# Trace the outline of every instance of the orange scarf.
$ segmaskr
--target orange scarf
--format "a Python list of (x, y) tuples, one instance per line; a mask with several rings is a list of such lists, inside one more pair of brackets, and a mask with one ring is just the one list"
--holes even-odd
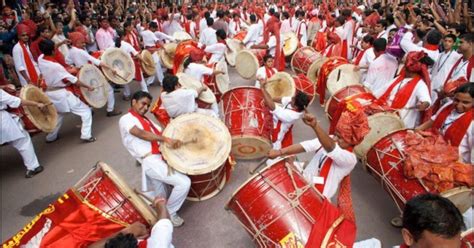
[(25, 44), (21, 41), (19, 41), (20, 46), (22, 49), (24, 59), (29, 77), (30, 77), (30, 81), (34, 84), (37, 84), (39, 77), (35, 67), (31, 58), (29, 55), (28, 50)]
[[(473, 116), (474, 108), (465, 113), (460, 117), (453, 122), (451, 124), (446, 130), (444, 134), (444, 138), (449, 141), (451, 145), (458, 147), (467, 131), (473, 119), (474, 114)], [(432, 129), (440, 130), (445, 123), (447, 118), (455, 109), (454, 103), (446, 107), (441, 111), (433, 122)]]

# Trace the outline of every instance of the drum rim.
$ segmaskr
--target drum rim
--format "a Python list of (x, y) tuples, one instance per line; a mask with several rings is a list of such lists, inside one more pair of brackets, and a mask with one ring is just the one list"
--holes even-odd
[[(217, 102), (217, 100), (213, 92), (208, 88), (200, 94), (198, 98), (200, 100), (205, 103), (212, 104)], [(184, 77), (188, 80), (182, 80), (187, 82), (192, 80), (196, 82), (199, 82), (200, 86), (198, 87), (202, 87), (203, 85), (203, 83), (193, 78), (187, 74), (182, 72), (179, 72), (175, 75), (178, 77), (180, 84), (181, 85), (184, 87), (182, 88), (194, 89), (194, 87), (191, 87), (189, 86), (193, 84), (188, 84), (186, 85), (181, 84), (181, 78)]]
[[(453, 188), (440, 193), (441, 196), (446, 198), (450, 200), (454, 205), (456, 203), (452, 200), (451, 200), (454, 196), (458, 196), (459, 194), (468, 193), (470, 193), (469, 194), (473, 192), (473, 189), (465, 186), (458, 186), (460, 187), (455, 187)], [(461, 213), (463, 213), (469, 209), (469, 207), (465, 208), (462, 209), (458, 208), (459, 209)], [(472, 200), (468, 197), (465, 201), (471, 202), (470, 201)], [(472, 204), (465, 204), (469, 206)], [(458, 206), (461, 207), (463, 206)]]
[(245, 49), (245, 46), (242, 45), (242, 49), (238, 51), (233, 49), (232, 45), (230, 44), (234, 44), (232, 42), (238, 43), (242, 44), (241, 43), (239, 40), (232, 38), (227, 38), (226, 40), (229, 49), (226, 49), (225, 54), (224, 53), (227, 62), (231, 67), (235, 66), (236, 62), (235, 60), (238, 52)]
[(121, 85), (125, 85), (131, 82), (135, 77), (135, 69), (134, 62), (130, 55), (121, 50), (120, 48), (113, 47), (105, 50), (103, 54), (101, 56), (101, 60), (105, 63), (104, 59), (108, 54), (115, 53), (120, 53), (125, 56), (121, 56), (126, 60), (128, 60), (126, 62), (133, 64), (130, 68), (131, 72), (129, 77), (124, 79), (129, 81), (125, 83), (125, 80), (121, 78), (114, 75), (108, 68), (102, 67), (102, 71), (107, 79), (117, 84)]
[[(307, 46), (303, 47), (297, 48), (295, 52), (293, 53), (296, 54), (301, 50), (308, 49), (314, 51), (312, 52), (316, 52), (316, 51), (313, 47), (309, 46)], [(294, 57), (296, 56), (292, 56), (290, 62), (291, 69), (295, 75), (297, 75), (300, 73), (296, 72), (296, 71), (293, 65)], [(309, 72), (309, 69), (308, 70)]]
[[(330, 102), (334, 99), (337, 94), (341, 92), (347, 88), (356, 86), (358, 87), (362, 87), (367, 91), (363, 93), (371, 93), (371, 91), (365, 86), (361, 84), (358, 84), (354, 85), (348, 85), (343, 88), (342, 88), (334, 93), (324, 104), (324, 110), (326, 114), (326, 115), (330, 121), (332, 121), (332, 117), (331, 119), (328, 113), (328, 110)], [(361, 93), (358, 93), (355, 95), (359, 94)]]
[[(239, 139), (246, 138), (250, 138), (261, 141), (266, 144), (267, 144), (270, 150), (272, 148), (272, 144), (271, 139), (267, 139), (260, 137), (262, 136), (257, 136), (245, 134), (232, 135), (231, 133), (232, 142), (233, 144), (234, 138), (241, 138)], [(232, 154), (236, 159), (245, 160), (249, 160), (256, 159), (264, 157), (265, 156), (260, 156), (254, 157), (256, 156), (248, 157), (243, 157), (238, 155), (234, 152), (232, 152)], [(232, 149), (233, 151), (233, 145), (231, 145)], [(256, 152), (255, 154), (257, 154)]]
[(149, 207), (141, 197), (136, 194), (126, 182), (120, 174), (111, 166), (104, 162), (100, 161), (90, 169), (85, 176), (78, 181), (76, 183), (73, 187), (73, 189), (81, 200), (83, 200), (82, 195), (78, 191), (80, 184), (87, 179), (90, 174), (95, 171), (100, 169), (112, 180), (117, 188), (126, 198), (133, 205), (135, 209), (148, 224), (152, 227), (158, 220), (154, 211)]
[[(220, 64), (224, 69), (225, 66), (225, 74), (216, 75), (216, 84), (218, 91), (222, 94), (228, 91), (230, 87), (230, 77), (229, 77), (227, 64), (225, 60), (221, 60), (215, 64), (215, 66), (217, 69)], [(223, 87), (223, 85), (226, 85), (226, 87)], [(226, 90), (223, 90), (223, 88), (226, 88)]]
[[(341, 68), (349, 67), (354, 68), (355, 66), (355, 65), (347, 63), (348, 64), (343, 64), (336, 67), (328, 74), (326, 87), (327, 87), (328, 92), (332, 95), (333, 95), (339, 90), (333, 90), (337, 87), (330, 87), (329, 79), (332, 77), (330, 76), (335, 74), (332, 73), (335, 73), (336, 69)], [(352, 74), (353, 73), (358, 76), (356, 82), (351, 82), (345, 86), (354, 85), (361, 85), (361, 74), (356, 72), (355, 73), (353, 69), (347, 69), (348, 72), (349, 70)], [(341, 73), (343, 70), (344, 69), (341, 69)], [(345, 68), (344, 70), (346, 70)], [(333, 77), (335, 76), (331, 76)]]
[[(280, 78), (285, 78), (290, 82), (290, 86), (291, 88), (289, 93), (292, 93), (289, 95), (281, 96), (284, 97), (293, 97), (296, 93), (296, 88), (295, 83), (293, 77), (288, 73), (283, 71), (281, 72), (277, 72), (268, 80), (273, 80), (271, 79), (277, 76), (280, 76)], [(268, 87), (268, 84), (265, 85)]]
[(173, 69), (173, 58), (169, 57), (163, 48), (162, 48), (158, 50), (160, 58), (160, 59), (164, 66), (168, 69)]
[[(224, 168), (224, 174), (220, 183), (216, 189), (207, 195), (204, 195), (206, 196), (200, 198), (187, 196), (186, 199), (190, 201), (197, 202), (199, 202), (207, 200), (212, 198), (220, 193), (224, 188), (227, 182), (227, 172)], [(192, 182), (191, 183), (192, 185)]]
[(306, 75), (310, 81), (311, 81), (315, 84), (317, 84), (318, 80), (317, 76), (319, 76), (319, 71), (324, 63), (328, 60), (328, 58), (324, 56), (320, 56), (322, 57), (317, 58), (310, 66)]
[(141, 65), (144, 72), (148, 75), (154, 75), (156, 72), (156, 66), (151, 53), (146, 49), (143, 49), (140, 53), (141, 58), (144, 60), (146, 59), (147, 61), (152, 63), (153, 67), (153, 69), (151, 69), (152, 66), (147, 65), (143, 63)]
[(91, 64), (84, 64), (79, 71), (78, 76), (79, 79), (82, 74), (81, 72), (84, 68), (84, 70), (89, 69), (95, 70), (97, 71), (101, 82), (102, 82), (102, 86), (104, 89), (104, 93), (103, 98), (104, 96), (104, 100), (102, 103), (98, 104), (95, 102), (91, 101), (89, 97), (88, 96), (88, 90), (83, 87), (79, 87), (83, 97), (86, 99), (87, 103), (88, 104), (94, 108), (98, 109), (104, 107), (107, 103), (108, 95), (108, 91), (106, 88), (108, 83), (107, 80), (101, 71), (95, 66)]
[[(242, 78), (247, 79), (251, 79), (255, 76), (258, 69), (260, 65), (258, 60), (254, 54), (249, 50), (248, 49), (244, 49), (237, 53), (236, 58), (236, 65), (235, 67), (237, 72)], [(241, 54), (250, 55), (252, 61), (248, 61), (250, 62), (254, 62), (253, 65), (255, 65), (256, 69), (255, 72), (253, 72), (251, 76), (242, 75), (242, 72), (238, 69), (242, 67), (238, 65), (242, 64), (240, 63), (239, 62), (238, 64), (237, 59)], [(246, 68), (247, 68), (252, 65), (247, 65)]]
[[(290, 56), (295, 53), (298, 49), (298, 43), (299, 41), (296, 35), (293, 31), (289, 31), (282, 34), (282, 35), (284, 38), (284, 43), (285, 45), (285, 40), (286, 36), (289, 36), (289, 40), (294, 42), (296, 43), (288, 53), (285, 53), (285, 48), (283, 51), (285, 57)], [(283, 47), (284, 48), (284, 45)]]
[(316, 85), (312, 82), (307, 77), (306, 75), (301, 73), (301, 75), (305, 76), (308, 81), (312, 84), (313, 92), (313, 93), (312, 97), (305, 92), (297, 88), (296, 80), (294, 79), (302, 80), (298, 78), (300, 74), (294, 75), (292, 75), (293, 80), (295, 83), (295, 89), (306, 94), (309, 97), (311, 97), (310, 102), (309, 100), (308, 106), (310, 106), (312, 104), (316, 97)]
[(49, 97), (39, 88), (33, 85), (29, 84), (23, 86), (20, 91), (20, 98), (23, 99), (27, 99), (26, 96), (27, 91), (31, 90), (35, 91), (39, 94), (43, 95), (45, 100), (43, 103), (47, 104), (47, 108), (51, 110), (52, 118), (54, 125), (52, 125), (51, 129), (45, 127), (38, 122), (34, 117), (27, 106), (23, 106), (23, 110), (28, 118), (33, 124), (36, 128), (42, 131), (47, 133), (52, 132), (57, 124), (58, 118), (58, 113), (56, 107), (52, 103)]
[(206, 168), (201, 168), (192, 170), (188, 170), (188, 168), (182, 166), (178, 163), (171, 165), (175, 161), (170, 161), (168, 155), (172, 153), (173, 150), (168, 148), (167, 146), (163, 146), (161, 150), (162, 155), (165, 159), (170, 167), (178, 171), (187, 175), (201, 175), (209, 173), (216, 170), (225, 165), (226, 162), (231, 153), (232, 145), (231, 139), (232, 137), (229, 130), (225, 124), (220, 119), (209, 116), (204, 114), (198, 113), (187, 113), (179, 116), (171, 121), (162, 132), (162, 135), (168, 137), (168, 133), (173, 127), (173, 122), (176, 123), (183, 120), (193, 119), (194, 116), (196, 120), (203, 119), (207, 119), (217, 125), (221, 126), (225, 133), (220, 135), (226, 135), (223, 140), (230, 140), (226, 143), (226, 147), (224, 153), (227, 155), (223, 158), (212, 164), (208, 163)]
[(373, 114), (367, 117), (368, 119), (372, 119), (378, 116), (390, 116), (399, 121), (399, 124), (402, 124), (402, 128), (396, 129), (389, 132), (385, 135), (376, 139), (372, 142), (370, 143), (369, 148), (363, 153), (365, 154), (360, 154), (356, 151), (358, 146), (361, 145), (364, 140), (361, 143), (354, 147), (354, 153), (359, 157), (363, 159), (363, 161), (367, 161), (367, 154), (373, 147), (376, 144), (380, 141), (387, 136), (392, 134), (403, 130), (407, 130), (403, 122), (400, 118), (399, 116), (394, 113), (390, 112), (381, 112)]
[(172, 36), (175, 40), (180, 41), (192, 40), (192, 36), (188, 33), (187, 32), (178, 30), (179, 31), (175, 31)]

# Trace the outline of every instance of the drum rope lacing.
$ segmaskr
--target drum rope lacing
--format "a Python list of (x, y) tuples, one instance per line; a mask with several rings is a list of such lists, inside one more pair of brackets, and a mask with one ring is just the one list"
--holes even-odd
[[(221, 172), (225, 169), (225, 165), (220, 167), (218, 171), (216, 174), (214, 170), (212, 173), (212, 178), (204, 180), (197, 181), (193, 181), (192, 184), (195, 184), (208, 182), (208, 183), (204, 189), (201, 194), (199, 194), (191, 187), (190, 189), (194, 195), (196, 195), (199, 200), (203, 199), (202, 198), (207, 196), (208, 195), (204, 195), (210, 187), (212, 185), (216, 186), (217, 189), (215, 190), (222, 190), (222, 182), (217, 182), (218, 177), (219, 177)], [(222, 180), (225, 180), (226, 174), (227, 173), (224, 173)]]
[[(230, 108), (229, 104), (230, 105), (232, 105), (232, 99), (233, 99), (238, 103), (239, 107), (239, 108), (234, 110), (228, 111), (224, 113), (226, 122), (228, 120), (230, 121), (228, 121), (230, 124), (231, 120), (230, 116), (232, 113), (239, 112), (245, 109), (246, 113), (252, 112), (253, 114), (252, 116), (256, 117), (255, 112), (256, 111), (248, 111), (249, 108), (246, 108), (249, 102), (245, 102), (245, 106), (232, 92), (228, 93), (231, 94), (231, 99), (227, 102), (227, 107), (224, 108), (225, 110)], [(265, 126), (266, 125), (262, 125), (257, 128), (259, 136), (260, 135), (261, 135)], [(241, 125), (240, 130), (241, 134), (243, 132), (246, 127), (245, 125)], [(246, 98), (244, 99), (250, 99), (249, 97), (250, 92), (246, 92)], [(253, 118), (251, 119), (256, 119), (258, 122), (258, 118)], [(249, 116), (251, 115), (247, 115), (245, 116)], [(255, 108), (258, 110), (260, 109)], [(263, 116), (262, 119), (264, 119)], [(263, 109), (265, 108), (260, 108)]]

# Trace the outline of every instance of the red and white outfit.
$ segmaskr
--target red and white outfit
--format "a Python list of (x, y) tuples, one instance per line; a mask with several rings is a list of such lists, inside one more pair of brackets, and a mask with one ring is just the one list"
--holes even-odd
[(273, 149), (278, 150), (285, 147), (289, 146), (293, 144), (292, 137), (292, 128), (295, 122), (303, 117), (304, 112), (299, 112), (291, 105), (292, 97), (283, 97), (281, 100), (281, 104), (275, 104), (275, 109), (271, 112), (273, 115), (273, 133), (272, 135)]
[[(184, 70), (184, 74), (185, 73), (203, 83), (204, 78), (205, 74), (209, 76), (213, 74), (213, 69), (202, 64), (194, 63), (190, 63), (186, 69)], [(214, 113), (216, 117), (219, 116), (219, 109), (217, 103), (212, 103), (211, 108)]]
[(169, 219), (161, 219), (156, 223), (154, 224), (149, 237), (145, 240), (138, 242), (138, 248), (175, 248), (172, 244), (173, 224)]
[[(370, 47), (366, 49), (361, 51), (360, 51), (354, 59), (353, 64), (359, 66), (364, 67), (368, 67), (376, 58), (373, 47)], [(361, 80), (364, 81), (366, 77), (368, 69), (362, 69), (360, 70), (361, 74)]]
[(218, 42), (215, 44), (210, 45), (205, 47), (204, 52), (208, 54), (211, 54), (211, 56), (208, 62), (208, 64), (216, 63), (224, 59), (225, 52), (227, 48), (225, 41), (221, 41), (223, 42)]
[[(446, 51), (440, 54), (438, 59), (433, 66), (431, 70), (430, 76), (431, 80), (431, 94), (433, 103), (437, 99), (437, 95), (436, 91), (440, 91), (444, 88), (444, 83), (448, 80), (448, 76), (452, 69), (456, 63), (456, 62), (463, 56), (455, 51), (451, 50), (452, 51)], [(454, 79), (456, 78), (451, 78)]]
[(21, 85), (24, 86), (28, 83), (19, 71), (25, 71), (29, 78), (33, 84), (37, 83), (40, 73), (39, 68), (37, 64), (34, 60), (29, 48), (28, 44), (23, 43), (23, 41), (19, 41), (13, 48), (12, 53), (15, 69), (18, 75)]
[(375, 97), (380, 97), (386, 90), (390, 85), (388, 82), (391, 82), (395, 76), (398, 68), (398, 62), (396, 58), (390, 54), (384, 53), (376, 58), (369, 65), (365, 79), (362, 84), (369, 89)]
[(348, 150), (343, 149), (336, 143), (335, 148), (329, 153), (323, 148), (318, 138), (306, 141), (300, 143), (306, 152), (315, 152), (315, 154), (302, 173), (308, 182), (315, 184), (316, 188), (329, 200), (335, 195), (339, 187), (340, 183), (345, 176), (349, 175), (357, 163), (357, 159), (354, 153)]
[(413, 42), (413, 33), (411, 32), (406, 32), (403, 36), (401, 41), (400, 42), (400, 46), (406, 54), (407, 53), (414, 51), (423, 51), (432, 59), (436, 62), (439, 58), (440, 53), (439, 52), (438, 47), (435, 45), (426, 45), (425, 47), (421, 47), (414, 43)]
[(296, 34), (300, 42), (300, 44), (302, 47), (307, 46), (307, 39), (308, 41), (307, 32), (307, 25), (305, 21), (303, 20), (298, 22), (298, 25), (296, 29)]
[(198, 37), (199, 32), (199, 28), (196, 22), (187, 20), (184, 24), (184, 30), (189, 34), (190, 34), (193, 39), (197, 39)]
[(474, 56), (470, 56), (472, 57), (466, 60), (462, 57), (457, 60), (454, 64), (449, 73), (446, 79), (451, 81), (454, 80), (465, 79), (467, 83), (468, 82), (473, 82), (474, 80), (474, 73), (472, 73), (474, 66)]
[(259, 44), (262, 39), (261, 35), (262, 27), (258, 24), (251, 24), (248, 29), (245, 38), (243, 39), (243, 43), (246, 47), (246, 48), (250, 49), (252, 45)]
[(239, 32), (243, 29), (241, 28), (247, 28), (247, 25), (240, 20), (236, 21), (233, 19), (232, 19), (229, 24), (229, 37), (233, 37)]
[(151, 132), (157, 135), (161, 135), (160, 127), (147, 118), (140, 115), (131, 110), (120, 118), (119, 126), (123, 145), (128, 151), (142, 166), (142, 191), (150, 197), (154, 198), (158, 196), (166, 197), (165, 184), (174, 186), (167, 202), (167, 207), (171, 216), (175, 216), (177, 212), (181, 207), (185, 200), (190, 188), (191, 182), (187, 176), (175, 171), (169, 171), (167, 163), (163, 160), (160, 151), (160, 145), (158, 141), (150, 142), (137, 137), (130, 133), (130, 130), (135, 127), (145, 131)]
[(61, 127), (63, 122), (64, 114), (70, 112), (81, 117), (82, 122), (81, 131), (81, 139), (90, 139), (92, 136), (92, 115), (91, 110), (88, 106), (72, 93), (64, 88), (69, 84), (75, 84), (78, 80), (75, 76), (71, 75), (66, 69), (53, 58), (49, 56), (40, 55), (38, 59), (38, 65), (48, 89), (46, 91), (46, 95), (48, 96), (58, 112), (58, 119), (57, 124), (53, 131), (46, 136), (46, 141), (52, 141), (57, 139), (58, 132)]
[(255, 87), (260, 88), (260, 83), (259, 79), (262, 80), (266, 80), (271, 78), (277, 71), (277, 69), (275, 68), (269, 68), (265, 66), (263, 66), (259, 68), (256, 73), (256, 78)]
[(116, 34), (114, 29), (110, 27), (106, 30), (102, 28), (98, 29), (96, 33), (96, 40), (99, 50), (104, 51), (108, 48), (110, 47), (114, 47), (114, 41)]
[(344, 37), (342, 38), (343, 46), (343, 57), (347, 58), (348, 60), (352, 59), (352, 50), (351, 46), (353, 45), (353, 38), (355, 30), (355, 24), (354, 20), (351, 18), (345, 22), (343, 26), (344, 33)]
[[(121, 43), (120, 49), (124, 50), (123, 51), (131, 56), (133, 60), (135, 65), (136, 70), (135, 75), (135, 80), (139, 82), (141, 87), (142, 92), (143, 91), (148, 92), (148, 90), (143, 74), (141, 70), (141, 65), (139, 64), (137, 65), (138, 61), (134, 59), (133, 58), (134, 57), (138, 55), (138, 51), (129, 43), (125, 41), (122, 40)], [(124, 85), (124, 96), (130, 96), (131, 94), (129, 84), (125, 84), (127, 85)]]
[(196, 102), (196, 98), (198, 98), (198, 94), (196, 90), (192, 89), (179, 88), (170, 93), (163, 91), (160, 97), (162, 103), (161, 103), (170, 118), (175, 118), (181, 115), (189, 113), (193, 113), (195, 112), (204, 114), (215, 117), (218, 117), (216, 113), (212, 110), (199, 108)]
[(438, 130), (451, 145), (458, 147), (460, 156), (464, 163), (474, 164), (474, 157), (472, 153), (474, 149), (474, 138), (473, 109), (467, 112), (461, 114), (457, 112), (453, 104), (449, 103), (443, 106), (431, 119), (433, 122), (432, 128)]

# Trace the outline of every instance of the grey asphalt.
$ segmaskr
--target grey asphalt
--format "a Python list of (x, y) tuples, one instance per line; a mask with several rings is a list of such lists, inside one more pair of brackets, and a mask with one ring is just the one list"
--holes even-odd
[[(140, 184), (140, 168), (122, 145), (118, 127), (119, 117), (105, 117), (105, 109), (95, 110), (93, 121), (93, 133), (98, 140), (94, 143), (86, 144), (80, 142), (80, 117), (70, 115), (66, 117), (57, 142), (50, 144), (44, 142), (45, 134), (38, 134), (32, 138), (40, 163), (45, 167), (45, 171), (31, 179), (24, 179), (25, 168), (18, 153), (10, 146), (0, 147), (1, 208), (1, 238), (3, 242), (18, 231), (51, 202), (85, 175), (97, 161), (103, 161), (114, 167), (126, 179), (130, 186), (138, 188)], [(251, 238), (240, 225), (232, 214), (223, 208), (235, 191), (239, 187), (250, 177), (249, 170), (255, 166), (258, 161), (238, 161), (230, 181), (218, 195), (211, 199), (201, 202), (186, 202), (179, 213), (185, 220), (185, 225), (174, 230), (173, 244), (178, 248), (196, 247), (194, 248), (254, 247)], [(382, 241), (384, 248), (401, 244), (400, 230), (391, 226), (389, 222), (391, 218), (398, 215), (398, 211), (388, 193), (383, 190), (381, 185), (358, 164), (351, 174), (353, 198), (357, 222), (357, 241), (374, 237)], [(312, 130), (299, 121), (293, 129), (294, 143), (315, 137)], [(308, 110), (317, 116), (326, 129), (328, 124), (323, 108), (315, 100)], [(253, 84), (253, 81), (241, 79), (236, 73), (234, 69), (230, 69), (231, 87)], [(117, 108), (125, 112), (129, 109), (129, 103), (121, 100), (121, 95), (116, 93)], [(160, 86), (151, 86), (150, 91), (155, 98), (159, 94)], [(298, 160), (305, 161), (311, 158), (312, 154), (300, 154)], [(132, 89), (138, 89), (137, 83), (132, 83)]]

